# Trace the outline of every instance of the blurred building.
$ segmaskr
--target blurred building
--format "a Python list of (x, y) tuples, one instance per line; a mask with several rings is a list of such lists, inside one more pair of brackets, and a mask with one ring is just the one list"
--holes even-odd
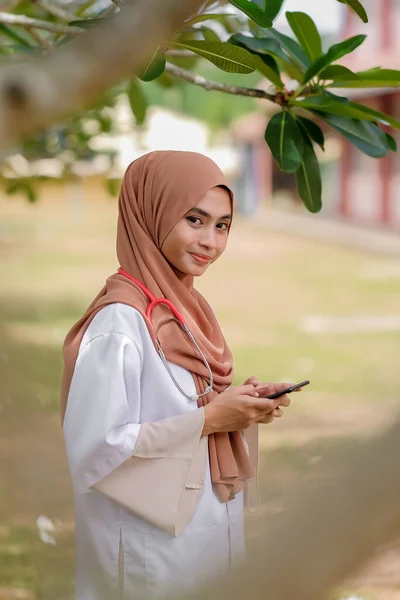
[[(346, 140), (341, 138), (342, 149), (339, 172), (340, 181), (339, 186), (340, 199), (338, 207), (339, 214), (344, 218), (360, 222), (375, 223), (395, 228), (400, 226), (400, 154), (391, 152), (384, 158), (379, 160), (373, 159), (360, 152)], [(377, 66), (398, 69), (400, 65), (400, 0), (364, 0), (364, 4), (369, 16), (369, 23), (364, 26), (352, 11), (348, 11), (344, 31), (344, 38), (360, 33), (367, 33), (367, 39), (359, 49), (347, 57), (345, 65), (355, 72)], [(352, 100), (357, 101), (396, 117), (400, 119), (400, 88), (374, 88), (365, 90), (347, 90)], [(400, 131), (395, 131), (394, 135), (400, 150)]]
[[(4, 162), (3, 173), (9, 182), (16, 181), (26, 182), (13, 196), (26, 198), (25, 186), (34, 187), (41, 202), (54, 202), (55, 196), (58, 203), (67, 204), (78, 218), (84, 213), (85, 205), (93, 200), (106, 199), (110, 196), (117, 196), (122, 178), (126, 169), (131, 162), (148, 152), (156, 150), (183, 150), (201, 153), (215, 161), (234, 185), (239, 167), (238, 153), (230, 142), (230, 137), (211, 143), (211, 128), (201, 120), (180, 113), (154, 106), (149, 108), (145, 124), (140, 129), (136, 126), (128, 99), (125, 95), (121, 95), (114, 110), (113, 119), (116, 127), (116, 133), (98, 134), (90, 140), (90, 149), (97, 153), (86, 159), (74, 160), (65, 170), (65, 158), (62, 152), (57, 157), (29, 160), (19, 152), (9, 156)], [(6, 201), (8, 197), (4, 190), (0, 188), (0, 203)]]
[[(319, 216), (341, 218), (362, 225), (372, 226), (377, 225), (390, 228), (400, 228), (400, 153), (391, 152), (383, 159), (373, 159), (364, 154), (328, 127), (324, 127), (326, 139), (326, 149), (324, 154), (317, 148), (323, 179), (323, 208)], [(295, 209), (302, 206), (297, 194), (294, 175), (281, 172), (272, 157), (264, 139), (264, 132), (269, 118), (277, 110), (275, 106), (262, 103), (264, 113), (254, 113), (241, 118), (235, 124), (233, 129), (242, 157), (242, 176), (238, 183), (238, 191), (247, 198), (243, 204), (244, 212), (251, 214), (266, 202), (286, 208)], [(386, 68), (400, 68), (400, 0), (363, 0), (369, 16), (369, 23), (364, 25), (353, 11), (347, 10), (341, 38), (345, 38), (361, 33), (366, 33), (368, 37), (362, 46), (340, 62), (355, 72), (379, 66)], [(374, 88), (370, 89), (332, 89), (336, 94), (342, 94), (400, 119), (400, 88)], [(400, 150), (400, 131), (389, 131), (395, 137)]]

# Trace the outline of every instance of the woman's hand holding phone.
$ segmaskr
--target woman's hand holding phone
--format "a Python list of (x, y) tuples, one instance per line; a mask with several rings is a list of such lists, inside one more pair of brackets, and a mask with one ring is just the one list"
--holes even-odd
[(289, 399), (281, 398), (275, 400), (271, 400), (261, 396), (253, 384), (238, 386), (233, 386), (218, 395), (204, 407), (205, 420), (202, 435), (208, 435), (212, 433), (236, 431), (246, 429), (255, 423), (264, 422), (264, 419), (270, 416), (271, 411), (277, 410), (278, 404), (287, 405), (290, 403)]
[(271, 399), (271, 401), (275, 401), (279, 398), (278, 405), (268, 414), (267, 414), (258, 422), (266, 424), (271, 423), (275, 418), (279, 418), (283, 415), (283, 411), (281, 407), (288, 407), (290, 404), (290, 400), (287, 394), (293, 391), (301, 391), (304, 386), (310, 383), (308, 380), (304, 381), (299, 384), (283, 383), (272, 383), (270, 382), (260, 383), (256, 377), (251, 377), (245, 381), (244, 384), (252, 384), (261, 397)]
[(202, 436), (217, 432), (226, 432), (247, 429), (252, 423), (270, 423), (277, 417), (281, 417), (283, 413), (282, 407), (287, 407), (291, 404), (287, 393), (294, 391), (300, 391), (303, 386), (310, 382), (303, 382), (299, 384), (275, 383), (259, 383), (255, 377), (251, 377), (241, 386), (232, 386), (218, 396), (204, 407), (205, 421)]

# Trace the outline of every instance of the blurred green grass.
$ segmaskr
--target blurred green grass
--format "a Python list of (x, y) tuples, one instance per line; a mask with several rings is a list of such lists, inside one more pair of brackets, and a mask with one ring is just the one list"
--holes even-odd
[[(264, 511), (271, 515), (285, 508), (287, 486), (306, 478), (317, 484), (324, 475), (324, 457), (337, 457), (339, 462), (358, 440), (389, 423), (399, 400), (398, 368), (399, 332), (306, 334), (298, 326), (308, 315), (337, 316), (373, 316), (399, 314), (400, 276), (379, 276), (393, 264), (391, 259), (271, 232), (256, 221), (248, 222), (237, 218), (226, 253), (197, 284), (215, 310), (235, 357), (235, 383), (239, 384), (252, 374), (264, 381), (311, 379), (311, 385), (295, 396), (283, 419), (262, 429), (261, 487)], [(116, 269), (115, 244), (116, 203), (98, 201), (78, 213), (67, 206), (45, 203), (32, 207), (16, 199), (1, 204), (0, 375), (0, 465), (4, 477), (0, 484), (0, 512), (2, 516), (0, 566), (0, 587), (26, 589), (36, 600), (73, 599), (73, 514), (72, 495), (58, 415), (58, 398), (62, 367), (61, 344), (68, 329), (77, 320), (103, 284), (105, 278)], [(35, 520), (42, 513), (55, 522), (57, 546), (48, 546), (40, 540)], [(365, 597), (384, 599), (391, 585), (377, 591), (370, 577)], [(256, 524), (248, 521), (248, 535), (256, 534)], [(372, 271), (378, 276), (365, 276)]]

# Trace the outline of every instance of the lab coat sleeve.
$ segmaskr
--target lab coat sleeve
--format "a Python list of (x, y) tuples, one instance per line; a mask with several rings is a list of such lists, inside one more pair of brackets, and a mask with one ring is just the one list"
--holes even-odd
[(86, 344), (78, 356), (71, 384), (63, 427), (69, 464), (74, 488), (77, 493), (84, 493), (99, 480), (117, 468), (133, 453), (139, 435), (141, 355), (134, 341), (124, 334), (114, 332), (95, 337)]
[[(75, 493), (86, 493), (93, 487), (134, 511), (138, 515), (173, 534), (182, 530), (193, 513), (203, 486), (207, 443), (207, 438), (202, 436), (204, 421), (204, 412), (202, 408), (155, 422), (139, 424), (141, 391), (140, 384), (142, 364), (141, 349), (132, 339), (124, 334), (114, 332), (93, 338), (79, 353), (71, 384), (64, 424), (64, 436)], [(161, 507), (158, 502), (159, 495), (153, 493), (156, 482), (164, 491)], [(136, 492), (133, 499), (132, 488)]]

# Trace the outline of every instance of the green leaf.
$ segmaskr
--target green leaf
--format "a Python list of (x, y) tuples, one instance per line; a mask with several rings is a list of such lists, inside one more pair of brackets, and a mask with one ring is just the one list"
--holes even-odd
[[(282, 81), (281, 81), (279, 68), (275, 60), (271, 55), (264, 52), (264, 46), (269, 46), (274, 44), (273, 40), (266, 40), (250, 37), (239, 33), (230, 37), (228, 41), (233, 44), (245, 48), (251, 52), (256, 69), (261, 73), (279, 89), (283, 89), (284, 85)], [(260, 47), (263, 51), (258, 51)], [(268, 44), (263, 44), (264, 41)]]
[(69, 22), (68, 25), (71, 26), (83, 28), (90, 28), (94, 27), (103, 23), (105, 23), (110, 19), (96, 17), (96, 18), (89, 19), (91, 18), (86, 19), (74, 20)]
[(283, 89), (284, 85), (280, 77), (279, 70), (276, 61), (270, 56), (259, 53), (253, 53), (253, 58), (256, 69), (269, 81), (275, 85), (279, 89)]
[(251, 52), (258, 53), (271, 54), (281, 58), (287, 61), (287, 56), (281, 48), (280, 44), (275, 40), (270, 38), (261, 38), (253, 37), (240, 33), (236, 33), (229, 38), (228, 42), (245, 48)]
[(88, 0), (79, 7), (75, 14), (78, 16), (82, 16), (83, 13), (95, 3), (95, 0)]
[(326, 81), (327, 80), (334, 80), (338, 79), (342, 81), (351, 80), (358, 80), (357, 75), (352, 71), (346, 67), (341, 65), (330, 65), (323, 70), (319, 75), (320, 80)]
[(208, 13), (204, 14), (198, 15), (186, 21), (183, 26), (182, 29), (193, 25), (197, 23), (204, 22), (209, 20), (218, 19), (218, 20), (221, 18), (226, 17), (226, 13)]
[(221, 17), (220, 22), (228, 34), (234, 34), (241, 25), (241, 23), (237, 15), (229, 14), (228, 13)]
[(388, 153), (389, 149), (386, 135), (375, 123), (348, 118), (336, 115), (329, 115), (325, 113), (319, 113), (320, 118), (345, 137), (354, 145), (367, 155), (376, 158), (382, 158)]
[(329, 65), (346, 55), (352, 52), (363, 43), (367, 36), (365, 35), (356, 35), (330, 47), (327, 53), (323, 55), (312, 64), (307, 70), (304, 77), (304, 84), (325, 69)]
[(15, 44), (7, 44), (1, 45), (0, 43), (0, 54), (5, 56), (9, 56), (13, 54), (20, 53), (31, 55), (37, 55), (43, 53), (43, 49), (39, 46), (29, 47), (25, 45)]
[(158, 48), (157, 48), (150, 60), (148, 64), (143, 68), (141, 72), (137, 74), (139, 78), (143, 81), (148, 82), (158, 78), (164, 71), (166, 63), (166, 58), (164, 53), (160, 53)]
[(343, 104), (348, 105), (350, 104), (350, 100), (346, 97), (342, 96), (338, 96), (338, 95), (325, 89), (323, 92), (323, 96), (329, 98), (334, 101)]
[(68, 35), (61, 35), (54, 45), (56, 48), (60, 47), (70, 42), (77, 37), (71, 34), (66, 34)]
[(363, 6), (359, 0), (336, 0), (341, 3), (348, 5), (361, 19), (364, 23), (368, 23), (368, 16)]
[(258, 25), (264, 28), (268, 28), (272, 27), (272, 21), (266, 11), (262, 10), (262, 8), (256, 4), (248, 0), (230, 0), (231, 4), (240, 10), (250, 18)]
[(116, 197), (118, 194), (120, 190), (121, 184), (121, 179), (117, 178), (106, 178), (105, 181), (106, 188), (110, 196)]
[(376, 121), (376, 118), (372, 117), (372, 116), (362, 112), (355, 107), (352, 107), (349, 102), (336, 101), (335, 99), (324, 96), (311, 96), (299, 101), (295, 100), (292, 102), (292, 106), (296, 106), (310, 110), (320, 110), (331, 114), (370, 121)]
[(339, 76), (334, 78), (336, 80), (328, 87), (364, 88), (383, 87), (400, 87), (400, 70), (375, 68), (368, 70), (354, 73), (352, 78), (349, 74), (342, 77)]
[(265, 0), (265, 11), (268, 15), (270, 18), (273, 22), (278, 15), (281, 9), (284, 0)]
[(285, 51), (287, 57), (283, 56), (284, 60), (292, 60), (296, 64), (301, 66), (307, 68), (311, 65), (311, 61), (298, 42), (292, 38), (283, 34), (272, 28), (265, 31), (265, 37), (276, 41), (281, 49)]
[(324, 144), (325, 142), (323, 133), (319, 126), (313, 121), (309, 119), (303, 117), (297, 116), (297, 119), (303, 127), (310, 138), (321, 147), (324, 152)]
[(166, 89), (168, 89), (175, 86), (176, 85), (176, 81), (170, 77), (169, 76), (165, 71), (162, 75), (157, 78), (156, 83), (162, 87)]
[(390, 135), (391, 134), (385, 133), (388, 145), (390, 151), (396, 152), (397, 150), (397, 144), (396, 140)]
[(265, 134), (266, 141), (271, 150), (273, 156), (277, 162), (281, 170), (285, 172), (294, 172), (298, 170), (302, 162), (302, 156), (304, 148), (303, 136), (295, 119), (288, 111), (284, 110), (271, 118), (266, 129)]
[(146, 97), (144, 93), (140, 84), (137, 79), (132, 79), (129, 83), (127, 93), (132, 112), (135, 117), (137, 125), (142, 125), (145, 121), (147, 109), (148, 105)]
[(224, 71), (235, 73), (252, 73), (255, 69), (254, 61), (251, 54), (243, 48), (224, 42), (212, 42), (197, 40), (199, 41), (190, 41), (172, 42), (173, 45), (190, 50), (208, 60)]
[(100, 131), (103, 133), (109, 133), (112, 131), (113, 125), (113, 121), (111, 117), (107, 114), (104, 113), (100, 110), (95, 110), (94, 113), (94, 117), (98, 120)]
[[(168, 60), (169, 62), (178, 66), (181, 68), (188, 70), (193, 70), (196, 64), (200, 59), (200, 57), (193, 53), (188, 53), (188, 56), (168, 56)], [(179, 41), (181, 40), (176, 40)]]
[(23, 36), (16, 33), (13, 29), (8, 26), (4, 24), (0, 24), (0, 33), (1, 33), (12, 39), (22, 46), (28, 49), (33, 49), (34, 47), (33, 45), (26, 40)]
[(9, 184), (6, 188), (6, 194), (12, 195), (20, 193), (26, 196), (29, 202), (34, 203), (38, 200), (38, 195), (31, 183), (26, 180), (17, 180)]
[(221, 41), (219, 37), (215, 32), (215, 31), (208, 27), (201, 27), (201, 32), (202, 32), (205, 39), (205, 40), (210, 41), (215, 41), (219, 42)]
[(389, 133), (385, 133), (387, 143), (391, 152), (397, 152), (397, 143), (393, 136), (392, 137)]
[(379, 121), (384, 124), (389, 124), (395, 129), (400, 130), (400, 120), (396, 119), (393, 117), (382, 112), (361, 104), (353, 102), (349, 102), (349, 106), (353, 108), (358, 110), (374, 119), (374, 120)]
[(286, 12), (286, 18), (293, 32), (309, 58), (313, 61), (317, 60), (322, 54), (322, 44), (320, 35), (314, 22), (310, 16), (302, 12)]
[(323, 96), (312, 96), (299, 101), (296, 100), (291, 104), (311, 110), (320, 110), (332, 114), (363, 120), (376, 122), (377, 121), (390, 125), (396, 129), (400, 129), (400, 121), (384, 113), (358, 103), (352, 102), (345, 98), (337, 97), (332, 94), (328, 95), (324, 94)]
[(298, 81), (301, 85), (303, 80), (304, 75), (304, 71), (300, 66), (300, 69), (296, 67), (293, 63), (277, 58), (277, 63), (280, 71), (286, 74), (290, 77), (288, 78)]
[(318, 161), (311, 142), (309, 141), (305, 141), (302, 162), (300, 168), (297, 170), (296, 175), (297, 188), (300, 196), (304, 204), (309, 211), (313, 213), (316, 213), (320, 211), (322, 207), (322, 188), (321, 175)]

